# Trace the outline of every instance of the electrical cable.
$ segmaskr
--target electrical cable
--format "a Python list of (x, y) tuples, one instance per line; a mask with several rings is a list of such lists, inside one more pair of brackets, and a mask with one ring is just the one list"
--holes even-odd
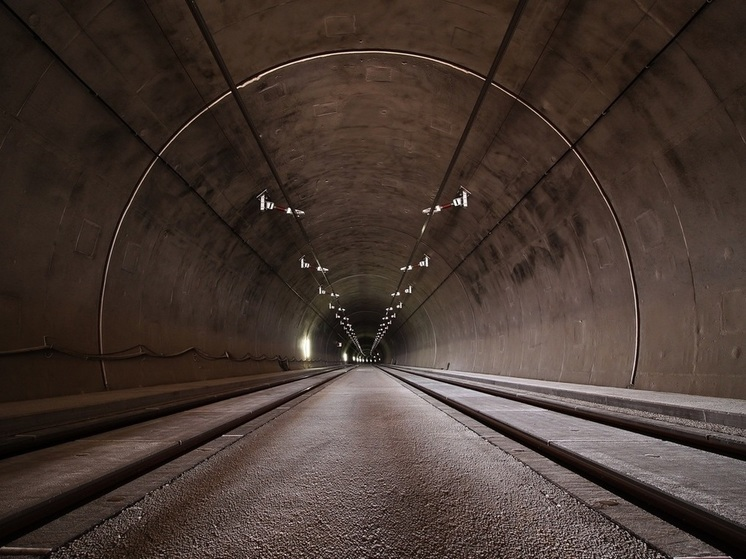
[(119, 361), (146, 357), (151, 358), (169, 359), (181, 357), (192, 352), (201, 358), (210, 361), (227, 360), (233, 362), (255, 361), (259, 362), (264, 361), (301, 362), (314, 363), (321, 362), (326, 363), (332, 361), (319, 359), (299, 359), (294, 356), (290, 357), (279, 355), (269, 356), (265, 354), (255, 355), (248, 353), (241, 356), (236, 356), (227, 351), (220, 354), (213, 354), (194, 346), (172, 353), (163, 353), (157, 352), (142, 344), (138, 344), (118, 351), (97, 354), (81, 352), (47, 343), (45, 338), (45, 344), (40, 346), (0, 351), (0, 357), (38, 353), (46, 352), (48, 358), (55, 353), (84, 360), (103, 361)]

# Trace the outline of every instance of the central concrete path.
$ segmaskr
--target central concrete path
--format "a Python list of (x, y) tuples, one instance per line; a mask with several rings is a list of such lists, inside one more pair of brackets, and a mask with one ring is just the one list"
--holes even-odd
[(75, 542), (57, 552), (54, 557), (122, 557), (401, 558), (466, 557), (505, 558), (652, 558), (660, 556), (599, 514), (592, 511), (390, 377), (373, 368), (363, 367), (347, 374), (298, 405)]

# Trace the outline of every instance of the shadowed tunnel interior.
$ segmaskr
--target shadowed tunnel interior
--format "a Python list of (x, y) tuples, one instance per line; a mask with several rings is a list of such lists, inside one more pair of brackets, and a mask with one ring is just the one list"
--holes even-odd
[(611, 0), (600, 2), (577, 0), (370, 0), (364, 1), (4, 0), (0, 9), (0, 183), (2, 190), (0, 301), (0, 398), (7, 401), (210, 379), (329, 364), (362, 356), (391, 363), (609, 386), (746, 398), (746, 286), (746, 142), (746, 4), (737, 0)]

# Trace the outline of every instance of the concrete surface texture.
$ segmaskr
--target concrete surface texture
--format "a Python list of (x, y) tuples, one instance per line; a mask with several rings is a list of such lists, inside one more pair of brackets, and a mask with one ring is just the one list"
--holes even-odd
[[(359, 352), (348, 329), (367, 353), (384, 326), (389, 327), (375, 349), (386, 362), (579, 383), (738, 398), (746, 398), (746, 235), (745, 3), (739, 0), (609, 1), (417, 0), (212, 2), (189, 0), (4, 0), (0, 8), (0, 239), (0, 399), (15, 400), (224, 377), (354, 357)], [(173, 355), (102, 362), (78, 357), (113, 352)], [(468, 207), (452, 207), (428, 216), (421, 211), (459, 199), (462, 187), (469, 191)], [(262, 212), (258, 197), (264, 192), (277, 208)], [(265, 360), (214, 359), (227, 354)], [(494, 62), (494, 80), (482, 91)]]
[(222, 452), (53, 555), (57, 559), (68, 557), (379, 557), (447, 557), (556, 558), (579, 557), (612, 558), (654, 558), (661, 557), (600, 514), (583, 505), (385, 374), (367, 367), (348, 374)]

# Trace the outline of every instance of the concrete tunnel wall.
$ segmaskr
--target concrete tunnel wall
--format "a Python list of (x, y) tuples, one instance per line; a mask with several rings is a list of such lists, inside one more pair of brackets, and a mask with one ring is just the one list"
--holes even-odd
[[(0, 293), (0, 397), (5, 401), (215, 378), (338, 362), (342, 349), (354, 351), (318, 286), (337, 291), (360, 341), (370, 345), (411, 251), (431, 256), (429, 268), (416, 268), (402, 279), (414, 289), (378, 348), (388, 362), (563, 381), (745, 398), (746, 288), (745, 96), (746, 6), (736, 0), (653, 2), (528, 2), (438, 202), (445, 203), (463, 186), (471, 192), (469, 207), (434, 214), (420, 245), (414, 246), (425, 219), (420, 210), (431, 205), (515, 8), (515, 1), (301, 2), (200, 2), (200, 8), (292, 203), (305, 211), (301, 231), (290, 215), (260, 211), (256, 197), (264, 188), (277, 204), (288, 205), (184, 1), (15, 1), (0, 6), (0, 182), (3, 194)], [(171, 356), (100, 361), (90, 356), (114, 352), (139, 353), (142, 349)], [(330, 279), (298, 266), (299, 257), (316, 254)], [(310, 337), (311, 361), (303, 359), (300, 341)]]

